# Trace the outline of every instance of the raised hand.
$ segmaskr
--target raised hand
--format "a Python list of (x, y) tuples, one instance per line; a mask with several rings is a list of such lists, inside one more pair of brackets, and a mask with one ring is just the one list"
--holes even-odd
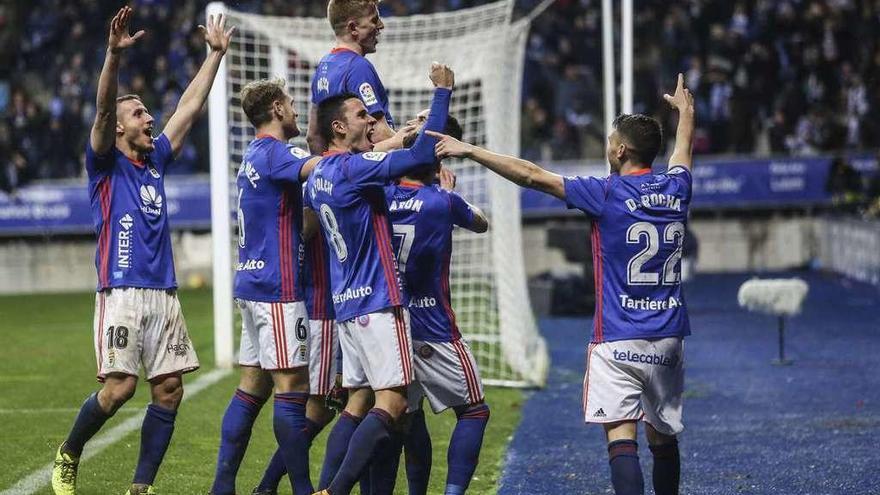
[(131, 46), (141, 37), (146, 33), (142, 29), (133, 35), (129, 35), (129, 27), (131, 16), (133, 11), (131, 7), (125, 6), (120, 9), (111, 21), (108, 42), (108, 47), (112, 53), (117, 53)]
[(435, 87), (448, 89), (452, 89), (454, 86), (454, 72), (447, 66), (434, 61), (431, 66), (429, 77)]
[(441, 167), (439, 174), (440, 187), (448, 191), (453, 191), (455, 187), (456, 183), (456, 177), (453, 171), (446, 167)]
[(465, 157), (474, 150), (474, 146), (460, 141), (450, 136), (432, 131), (426, 130), (427, 134), (439, 140), (435, 146), (435, 155), (441, 160), (448, 157)]
[(690, 91), (684, 87), (684, 78), (683, 74), (679, 73), (675, 92), (671, 97), (668, 93), (663, 95), (664, 98), (670, 105), (681, 113), (688, 111), (692, 113), (694, 110), (694, 98)]
[(227, 50), (233, 33), (235, 29), (234, 26), (225, 31), (226, 19), (223, 14), (219, 14), (215, 20), (213, 15), (208, 17), (207, 27), (199, 24), (198, 29), (203, 33), (206, 42), (213, 52), (218, 52), (221, 54), (225, 54)]

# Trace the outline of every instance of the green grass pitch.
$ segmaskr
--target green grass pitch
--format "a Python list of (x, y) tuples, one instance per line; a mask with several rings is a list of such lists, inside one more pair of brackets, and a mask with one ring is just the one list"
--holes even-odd
[[(99, 388), (94, 379), (95, 365), (92, 337), (94, 293), (0, 297), (0, 421), (0, 435), (4, 447), (0, 451), (0, 492), (53, 460), (55, 448), (64, 439), (81, 403), (90, 392)], [(207, 494), (213, 479), (222, 415), (238, 380), (235, 372), (182, 404), (172, 442), (156, 481), (158, 493), (169, 495)], [(522, 391), (487, 387), (487, 401), (493, 409), (485, 439), (480, 462), (469, 494), (495, 494), (507, 443), (519, 421)], [(78, 487), (82, 495), (123, 493), (131, 479), (138, 455), (139, 433), (137, 429), (81, 466)], [(209, 290), (180, 291), (180, 300), (204, 371), (213, 368), (211, 294)], [(271, 403), (267, 403), (258, 421), (238, 478), (238, 491), (243, 494), (250, 493), (275, 447), (271, 424)], [(437, 416), (427, 414), (435, 451), (429, 493), (442, 493), (446, 472), (446, 451), (455, 415), (447, 412)], [(105, 431), (140, 411), (149, 401), (149, 389), (141, 383), (138, 393), (105, 427)], [(316, 440), (311, 452), (312, 478), (317, 481), (328, 427)], [(406, 484), (401, 471), (395, 493), (405, 493)], [(189, 383), (198, 378), (200, 372), (186, 376)], [(281, 493), (290, 493), (289, 485), (284, 482)], [(51, 494), (51, 489), (46, 487), (36, 493)]]

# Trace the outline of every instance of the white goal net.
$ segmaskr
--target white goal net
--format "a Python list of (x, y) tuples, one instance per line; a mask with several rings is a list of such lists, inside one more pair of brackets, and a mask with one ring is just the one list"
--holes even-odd
[[(519, 153), (521, 80), (528, 20), (512, 21), (512, 1), (506, 0), (479, 7), (447, 13), (386, 18), (377, 53), (369, 56), (388, 90), (394, 120), (400, 124), (429, 106), (433, 88), (427, 76), (431, 61), (446, 63), (456, 71), (456, 86), (450, 111), (462, 124), (465, 140), (507, 154)], [(458, 176), (458, 193), (487, 212), (491, 225), (489, 233), (481, 235), (455, 231), (450, 287), (460, 329), (472, 346), (485, 383), (512, 386), (543, 385), (549, 363), (545, 344), (538, 332), (528, 297), (521, 244), (519, 194), (518, 188), (472, 162), (448, 163)], [(211, 95), (212, 195), (230, 201), (216, 201), (213, 219), (215, 238), (215, 306), (231, 303), (231, 296), (223, 290), (231, 276), (233, 235), (229, 219), (234, 202), (230, 191), (245, 148), (255, 134), (241, 109), (238, 95), (243, 84), (261, 78), (280, 77), (286, 79), (300, 117), (299, 127), (305, 131), (310, 97), (310, 79), (319, 60), (334, 47), (334, 38), (327, 19), (260, 16), (225, 9), (221, 4), (210, 4), (208, 13), (224, 11), (237, 30)], [(231, 310), (215, 308), (217, 364), (228, 365), (232, 358)], [(305, 148), (304, 135), (298, 144)]]

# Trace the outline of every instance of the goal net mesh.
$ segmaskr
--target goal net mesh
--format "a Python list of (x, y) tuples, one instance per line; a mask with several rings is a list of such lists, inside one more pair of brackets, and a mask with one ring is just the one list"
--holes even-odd
[[(429, 106), (433, 91), (427, 75), (432, 60), (447, 64), (456, 72), (456, 84), (450, 111), (462, 124), (465, 140), (498, 152), (517, 155), (519, 151), (521, 82), (528, 20), (512, 21), (512, 1), (506, 0), (479, 7), (439, 14), (386, 18), (377, 53), (369, 55), (388, 91), (392, 114), (398, 126)], [(548, 363), (546, 345), (537, 330), (528, 297), (521, 242), (519, 188), (470, 161), (446, 162), (458, 176), (457, 191), (470, 202), (480, 207), (490, 217), (490, 232), (480, 235), (457, 230), (453, 235), (453, 251), (450, 286), (458, 324), (476, 356), (485, 383), (512, 386), (543, 385)], [(298, 112), (300, 130), (306, 130), (310, 92), (310, 79), (319, 60), (333, 48), (335, 40), (326, 18), (271, 17), (226, 10), (228, 22), (237, 28), (226, 58), (225, 82), (228, 96), (227, 133), (210, 139), (226, 139), (229, 152), (228, 180), (233, 183), (247, 143), (254, 138), (254, 131), (240, 107), (239, 90), (247, 83), (256, 79), (284, 77)], [(296, 143), (306, 149), (303, 135)]]

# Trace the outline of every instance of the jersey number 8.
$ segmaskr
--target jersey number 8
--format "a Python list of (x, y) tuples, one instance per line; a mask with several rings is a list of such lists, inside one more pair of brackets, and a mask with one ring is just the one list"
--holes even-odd
[(339, 230), (339, 225), (331, 208), (325, 203), (319, 207), (321, 221), (330, 238), (330, 242), (333, 247), (339, 262), (344, 262), (348, 257), (347, 246), (343, 237)]

